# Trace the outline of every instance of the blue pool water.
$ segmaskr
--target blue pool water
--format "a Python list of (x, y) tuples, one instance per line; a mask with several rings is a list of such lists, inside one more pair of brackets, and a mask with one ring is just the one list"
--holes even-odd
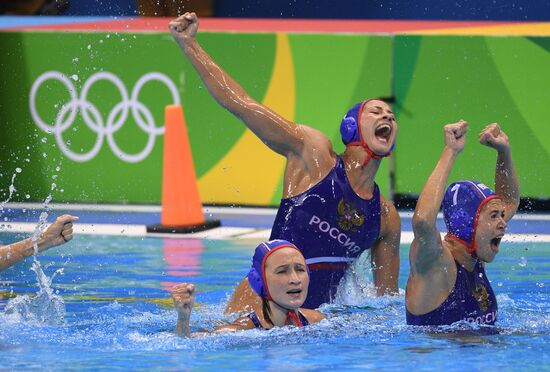
[[(548, 290), (550, 286), (550, 243), (503, 244), (496, 260), (487, 269), (499, 302), (498, 330), (441, 331), (431, 332), (405, 326), (404, 296), (377, 298), (369, 296), (358, 298), (361, 288), (352, 288), (356, 294), (345, 300), (353, 305), (340, 303), (323, 307), (327, 320), (303, 329), (289, 327), (263, 331), (256, 330), (191, 339), (178, 338), (173, 333), (176, 317), (166, 290), (176, 283), (187, 281), (197, 284), (199, 306), (192, 315), (191, 326), (194, 331), (210, 328), (225, 321), (221, 311), (231, 290), (247, 271), (255, 241), (136, 238), (80, 235), (68, 244), (53, 249), (38, 257), (44, 270), (49, 276), (61, 267), (64, 271), (53, 279), (52, 289), (64, 298), (66, 313), (59, 323), (44, 324), (31, 319), (23, 320), (21, 314), (0, 314), (0, 359), (3, 367), (21, 369), (160, 369), (164, 370), (238, 368), (247, 370), (297, 368), (301, 370), (333, 369), (350, 370), (360, 369), (497, 370), (544, 370), (550, 367), (550, 307)], [(36, 275), (31, 269), (32, 259), (29, 259), (0, 274), (0, 291), (7, 296), (33, 294), (38, 291)], [(408, 246), (402, 245), (399, 288), (404, 288), (408, 272)], [(23, 237), (10, 233), (0, 233), (0, 241), (5, 244)], [(0, 305), (4, 309), (9, 299), (5, 296)]]

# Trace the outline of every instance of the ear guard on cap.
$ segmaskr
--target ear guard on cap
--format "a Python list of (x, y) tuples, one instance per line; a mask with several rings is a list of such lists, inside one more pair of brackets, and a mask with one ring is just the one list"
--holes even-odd
[(252, 289), (261, 297), (267, 297), (267, 293), (265, 293), (262, 276), (260, 272), (259, 274), (256, 269), (252, 267), (247, 275), (248, 281)]
[(343, 118), (340, 126), (340, 130), (342, 141), (346, 145), (352, 142), (360, 142), (359, 128), (358, 130), (359, 113), (362, 106), (366, 101), (357, 104), (350, 109)]

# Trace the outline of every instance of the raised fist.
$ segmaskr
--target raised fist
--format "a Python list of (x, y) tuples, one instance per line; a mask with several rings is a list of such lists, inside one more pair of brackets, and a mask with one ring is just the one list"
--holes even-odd
[(444, 126), (445, 138), (445, 145), (451, 148), (457, 152), (462, 151), (465, 145), (466, 134), (468, 127), (468, 123), (461, 119), (458, 123), (448, 124)]
[(184, 43), (189, 40), (195, 38), (196, 33), (198, 29), (198, 19), (195, 13), (190, 13), (188, 12), (174, 20), (169, 23), (169, 28), (171, 33), (175, 40), (179, 43)]
[(509, 140), (507, 135), (502, 131), (497, 123), (493, 123), (488, 125), (480, 132), (479, 136), (479, 140), (481, 144), (495, 149), (500, 152), (501, 151), (505, 151), (509, 149)]
[(172, 289), (171, 294), (177, 311), (179, 316), (185, 318), (189, 318), (192, 310), (195, 298), (195, 288), (194, 284), (186, 283), (181, 284), (177, 285)]

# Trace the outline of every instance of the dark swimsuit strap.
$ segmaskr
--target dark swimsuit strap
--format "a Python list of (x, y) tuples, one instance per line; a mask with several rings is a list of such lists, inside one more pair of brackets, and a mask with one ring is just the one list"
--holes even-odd
[[(298, 327), (301, 327), (309, 325), (307, 318), (299, 311), (289, 311), (287, 314), (286, 325), (294, 325)], [(260, 329), (267, 329), (261, 323), (255, 311), (253, 311), (246, 316), (254, 323), (255, 328)]]
[(251, 313), (246, 316), (253, 322), (253, 323), (256, 328), (261, 329), (265, 329), (262, 325), (255, 311), (252, 311)]

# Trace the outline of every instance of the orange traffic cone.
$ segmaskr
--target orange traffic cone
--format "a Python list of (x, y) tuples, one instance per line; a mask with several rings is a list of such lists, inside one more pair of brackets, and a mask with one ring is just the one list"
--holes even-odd
[(202, 212), (202, 206), (198, 190), (195, 171), (182, 108), (180, 105), (170, 105), (165, 107), (165, 124), (163, 166), (162, 191), (162, 205), (161, 224), (147, 226), (147, 232), (166, 233), (189, 233), (201, 231), (221, 225), (219, 220), (206, 220)]

